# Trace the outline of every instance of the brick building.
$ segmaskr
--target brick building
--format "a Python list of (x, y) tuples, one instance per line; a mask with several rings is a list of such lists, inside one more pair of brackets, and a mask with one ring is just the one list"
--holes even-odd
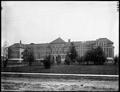
[[(59, 37), (60, 38), (58, 38), (55, 40), (49, 43), (39, 44), (33, 44), (35, 43), (27, 44), (23, 44), (20, 42), (21, 43), (16, 43), (8, 47), (10, 48), (8, 48), (9, 54), (9, 59), (19, 59), (20, 57), (20, 53), (21, 55), (20, 51), (22, 51), (19, 49), (25, 49), (27, 47), (33, 48), (34, 55), (36, 60), (44, 59), (44, 57), (50, 54), (51, 55), (54, 57), (55, 60), (58, 55), (62, 56), (61, 57), (61, 60), (64, 61), (66, 55), (69, 50), (70, 42), (71, 42), (69, 38), (68, 42), (66, 42)], [(109, 57), (113, 58), (114, 56), (114, 49), (113, 42), (106, 38), (99, 38), (101, 39), (97, 39), (92, 41), (72, 41), (74, 44), (77, 52), (79, 56), (83, 56), (86, 52), (87, 51), (91, 49), (91, 48), (95, 48), (99, 46), (101, 46), (106, 56)]]

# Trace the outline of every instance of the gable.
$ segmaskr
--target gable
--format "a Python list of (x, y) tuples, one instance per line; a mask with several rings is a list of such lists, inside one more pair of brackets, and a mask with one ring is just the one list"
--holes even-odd
[(49, 43), (52, 44), (56, 44), (61, 43), (65, 43), (65, 41), (59, 37), (60, 38), (58, 38), (55, 40)]

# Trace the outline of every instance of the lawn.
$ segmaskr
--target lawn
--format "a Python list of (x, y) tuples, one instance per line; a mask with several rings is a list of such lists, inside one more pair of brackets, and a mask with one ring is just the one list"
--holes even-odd
[(44, 66), (43, 66), (39, 64), (38, 65), (34, 64), (33, 66), (29, 66), (15, 67), (8, 67), (4, 69), (2, 68), (1, 70), (5, 72), (24, 72), (39, 73), (55, 73), (70, 74), (102, 74), (115, 75), (119, 74), (119, 66), (117, 65), (52, 65), (50, 69), (45, 69)]

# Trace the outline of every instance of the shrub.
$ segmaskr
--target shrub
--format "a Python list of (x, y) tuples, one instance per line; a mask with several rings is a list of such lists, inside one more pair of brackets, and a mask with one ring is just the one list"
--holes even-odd
[(82, 64), (84, 61), (84, 57), (82, 55), (81, 57), (77, 57), (76, 59), (79, 64)]
[(8, 59), (4, 60), (6, 61), (3, 61), (4, 68), (6, 68), (8, 63)]
[(47, 69), (49, 69), (51, 67), (50, 56), (51, 55), (47, 56), (46, 56), (43, 62), (44, 67)]
[(61, 56), (59, 54), (56, 58), (56, 59), (58, 66), (61, 62)]
[(119, 62), (119, 56), (115, 56), (114, 59), (114, 64), (118, 64)]
[(75, 63), (76, 59), (78, 55), (74, 44), (75, 43), (71, 42), (68, 54), (69, 57), (72, 62), (70, 63)]
[(65, 64), (70, 65), (71, 60), (68, 55), (66, 55), (65, 62)]
[(101, 65), (105, 63), (106, 58), (105, 54), (102, 49), (102, 48), (98, 46), (97, 48), (89, 50), (90, 51), (87, 51), (84, 57), (85, 57), (85, 61), (86, 61), (88, 65), (90, 61), (94, 63), (94, 64)]
[(27, 48), (23, 51), (25, 52), (22, 52), (23, 57), (22, 55), (22, 57), (24, 62), (28, 62), (29, 66), (31, 66), (33, 64), (31, 63), (35, 61), (33, 50), (32, 48)]
[(50, 56), (50, 60), (51, 64), (54, 64), (54, 56)]

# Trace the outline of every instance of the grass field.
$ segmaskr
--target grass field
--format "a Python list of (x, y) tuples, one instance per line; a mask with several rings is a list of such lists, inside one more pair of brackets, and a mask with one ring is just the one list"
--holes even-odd
[(39, 73), (56, 73), (71, 74), (102, 74), (115, 75), (119, 74), (119, 66), (117, 65), (52, 65), (50, 69), (45, 69), (44, 66), (43, 66), (39, 64), (38, 65), (34, 64), (33, 66), (29, 66), (13, 67), (8, 67), (4, 69), (2, 67), (1, 71), (4, 72), (2, 71), (7, 72), (24, 72)]

